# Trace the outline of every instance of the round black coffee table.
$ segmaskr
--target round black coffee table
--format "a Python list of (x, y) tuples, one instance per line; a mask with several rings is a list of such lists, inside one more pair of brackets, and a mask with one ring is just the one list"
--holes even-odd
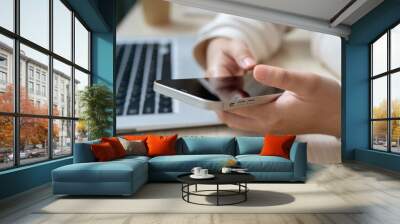
[[(183, 174), (178, 176), (176, 179), (182, 183), (182, 199), (189, 203), (201, 205), (215, 205), (219, 206), (228, 205), (232, 205), (244, 202), (247, 200), (247, 193), (249, 190), (246, 184), (255, 180), (254, 176), (250, 174), (236, 173), (223, 174), (221, 173), (213, 174), (215, 177), (211, 179), (194, 179), (190, 177), (191, 173), (188, 174)], [(190, 200), (190, 196), (216, 197), (216, 204), (207, 204), (197, 203)], [(221, 197), (231, 197), (234, 196), (240, 196), (239, 200), (229, 203), (221, 203)], [(217, 186), (215, 190), (198, 190), (197, 185), (213, 185)], [(234, 185), (238, 186), (238, 190), (228, 190), (220, 189), (220, 185)], [(195, 190), (190, 192), (190, 186), (195, 186)], [(215, 194), (205, 194), (210, 192), (215, 192)]]

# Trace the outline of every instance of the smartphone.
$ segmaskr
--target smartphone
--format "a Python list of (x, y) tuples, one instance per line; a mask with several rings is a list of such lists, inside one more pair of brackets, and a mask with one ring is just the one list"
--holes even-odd
[(158, 80), (154, 81), (154, 91), (161, 94), (194, 106), (211, 110), (229, 110), (235, 108), (267, 103), (274, 101), (282, 94), (284, 90), (270, 86), (263, 85), (255, 80), (251, 74), (241, 76), (206, 78), (178, 79)]

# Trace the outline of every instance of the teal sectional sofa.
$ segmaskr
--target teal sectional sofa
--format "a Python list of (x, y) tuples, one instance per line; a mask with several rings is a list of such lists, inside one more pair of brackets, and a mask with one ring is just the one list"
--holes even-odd
[(75, 144), (74, 163), (56, 169), (52, 171), (53, 194), (82, 195), (132, 195), (142, 186), (149, 181), (154, 182), (176, 181), (178, 175), (189, 172), (194, 167), (199, 166), (208, 169), (212, 172), (218, 172), (230, 160), (234, 158), (242, 168), (247, 168), (249, 172), (255, 176), (257, 182), (302, 182), (306, 181), (307, 161), (307, 148), (306, 143), (296, 142), (291, 146), (290, 159), (272, 156), (262, 156), (258, 155), (263, 145), (264, 137), (209, 137), (189, 136), (178, 138), (176, 146), (177, 155), (152, 157), (140, 156), (129, 156), (121, 159), (105, 162), (96, 162), (90, 148), (91, 144), (98, 143), (95, 141)]

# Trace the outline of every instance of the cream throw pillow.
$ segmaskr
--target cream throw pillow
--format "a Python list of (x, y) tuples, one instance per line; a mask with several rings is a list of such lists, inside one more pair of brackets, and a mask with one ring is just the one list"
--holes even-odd
[(128, 156), (129, 155), (135, 155), (146, 156), (147, 154), (147, 149), (144, 142), (140, 140), (136, 140), (130, 141), (119, 137), (119, 140), (125, 150)]

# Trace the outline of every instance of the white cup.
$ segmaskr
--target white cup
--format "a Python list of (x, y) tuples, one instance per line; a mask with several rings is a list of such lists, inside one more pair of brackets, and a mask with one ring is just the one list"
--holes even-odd
[(195, 175), (197, 175), (198, 176), (202, 174), (200, 173), (202, 169), (202, 167), (194, 167), (195, 168), (192, 168), (191, 172)]
[(200, 172), (200, 176), (207, 176), (208, 174), (208, 169), (201, 169)]
[(227, 167), (222, 167), (222, 168), (221, 172), (225, 174), (225, 173), (229, 173), (233, 170), (231, 168)]

